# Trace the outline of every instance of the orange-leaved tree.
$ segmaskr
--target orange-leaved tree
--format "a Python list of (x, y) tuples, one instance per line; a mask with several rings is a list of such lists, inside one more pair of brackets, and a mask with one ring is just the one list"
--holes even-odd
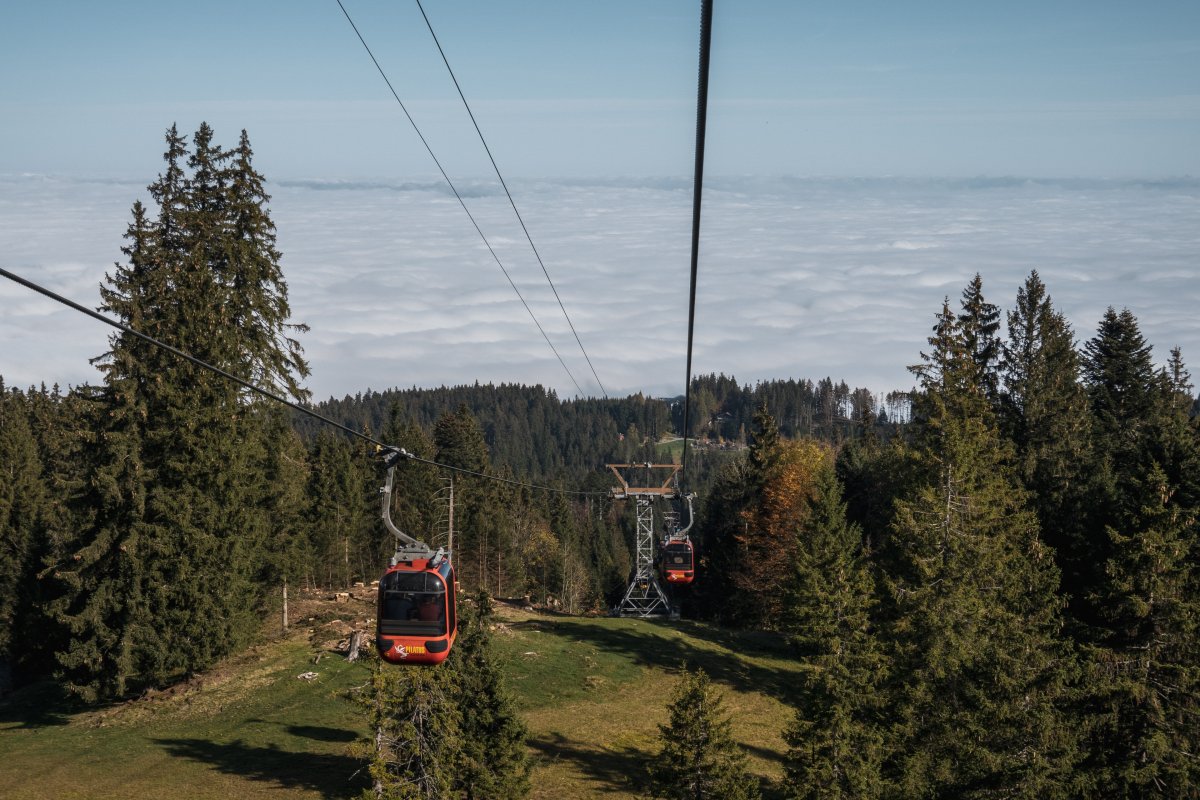
[(791, 574), (798, 534), (810, 513), (811, 503), (815, 499), (819, 472), (830, 464), (832, 452), (826, 444), (807, 439), (791, 441), (779, 439), (773, 419), (762, 409), (755, 417), (761, 430), (750, 453), (748, 475), (751, 486), (748, 505), (740, 511), (741, 531), (734, 535), (736, 557), (732, 583), (736, 591), (735, 604), (742, 622), (770, 627), (778, 622), (783, 606), (785, 586)]

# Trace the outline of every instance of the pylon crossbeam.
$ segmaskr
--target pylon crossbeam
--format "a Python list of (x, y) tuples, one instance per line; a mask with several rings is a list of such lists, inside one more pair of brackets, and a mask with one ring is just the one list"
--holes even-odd
[[(614, 497), (621, 499), (629, 497), (654, 496), (670, 498), (676, 495), (675, 477), (682, 467), (676, 464), (661, 464), (646, 463), (642, 464), (607, 464), (621, 485), (611, 490)], [(670, 470), (660, 486), (631, 486), (621, 471), (628, 469), (657, 470)]]

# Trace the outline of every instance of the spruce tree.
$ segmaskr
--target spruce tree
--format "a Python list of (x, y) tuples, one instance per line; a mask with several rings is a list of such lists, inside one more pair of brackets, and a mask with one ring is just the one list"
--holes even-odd
[(264, 429), (264, 445), (258, 469), (261, 486), (256, 487), (264, 499), (266, 515), (270, 521), (269, 535), (265, 538), (261, 577), (264, 586), (270, 587), (273, 595), (286, 586), (298, 587), (306, 574), (307, 512), (310, 501), (307, 490), (310, 467), (304, 445), (283, 411), (264, 407), (260, 411)]
[[(308, 522), (309, 564), (311, 576), (320, 586), (348, 586), (356, 570), (352, 554), (363, 540), (377, 543), (377, 557), (371, 565), (373, 573), (386, 567), (386, 558), (391, 555), (391, 537), (381, 526), (376, 498), (381, 481), (377, 472), (358, 450), (356, 444), (335, 433), (322, 430), (311, 446), (308, 495), (311, 499)], [(402, 465), (398, 472), (405, 471), (409, 465)]]
[(814, 508), (801, 533), (785, 615), (789, 632), (798, 645), (799, 657), (808, 668), (802, 675), (802, 688), (795, 715), (783, 738), (788, 742), (786, 792), (792, 798), (871, 798), (880, 796), (883, 744), (878, 691), (884, 680), (886, 666), (872, 628), (871, 613), (875, 603), (873, 582), (863, 558), (861, 530), (846, 521), (846, 508), (831, 464), (820, 471)]
[(916, 444), (927, 474), (925, 485), (898, 502), (892, 535), (897, 552), (896, 568), (885, 579), (891, 606), (886, 617), (894, 679), (889, 684), (890, 755), (884, 766), (891, 796), (987, 797), (1002, 796), (1038, 798), (1068, 796), (1075, 757), (1071, 731), (1062, 718), (1071, 674), (1070, 650), (1061, 642), (1057, 574), (1051, 556), (1039, 540), (1037, 522), (1011, 472), (1011, 455), (998, 436), (991, 407), (968, 343), (947, 302), (939, 315), (922, 364), (912, 368), (921, 382), (916, 404)]
[(1101, 708), (1098, 733), (1098, 777), (1104, 796), (1117, 798), (1190, 797), (1200, 793), (1200, 765), (1193, 751), (1200, 738), (1200, 604), (1195, 595), (1196, 581), (1188, 556), (1195, 539), (1195, 523), (1174, 505), (1165, 473), (1155, 465), (1141, 483), (1146, 501), (1136, 523), (1109, 529), (1111, 556), (1106, 564), (1108, 580), (1099, 595), (1104, 638), (1091, 649), (1093, 668), (1089, 689)]
[(84, 388), (66, 395), (56, 386), (49, 390), (43, 385), (39, 391), (31, 391), (26, 395), (30, 422), (43, 468), (42, 482), (45, 489), (45, 501), (42, 507), (41, 535), (31, 543), (30, 564), (35, 573), (27, 608), (18, 614), (24, 627), (15, 633), (25, 641), (24, 655), (19, 664), (19, 680), (36, 680), (55, 673), (58, 667), (56, 654), (68, 648), (70, 636), (57, 618), (70, 592), (56, 574), (70, 563), (81, 532), (91, 528), (97, 510), (86, 502), (91, 473), (88, 449), (94, 447), (95, 439), (90, 427), (95, 421), (90, 390)]
[[(269, 422), (234, 384), (122, 331), (110, 338), (110, 351), (98, 359), (105, 386), (91, 394), (97, 439), (89, 454), (88, 505), (97, 511), (63, 548), (66, 566), (53, 571), (60, 584), (53, 614), (71, 642), (59, 658), (68, 681), (86, 698), (114, 697), (142, 684), (157, 684), (200, 669), (246, 642), (257, 628), (269, 531), (270, 486), (263, 479)], [(174, 126), (167, 133), (166, 169), (148, 189), (158, 208), (154, 219), (136, 203), (123, 252), (127, 256), (101, 287), (102, 308), (132, 327), (238, 376), (260, 375), (256, 363), (285, 363), (300, 374), (304, 364), (273, 352), (287, 343), (245, 340), (240, 333), (263, 315), (258, 301), (264, 296), (287, 297), (278, 274), (239, 279), (251, 266), (233, 256), (230, 184), (223, 151), (212, 143), (212, 129), (202, 124), (191, 151)]]
[(754, 414), (755, 429), (752, 442), (748, 450), (747, 460), (750, 479), (754, 490), (758, 490), (768, 479), (778, 458), (780, 438), (779, 428), (775, 419), (763, 404)]
[(1110, 306), (1101, 321), (1096, 336), (1087, 342), (1084, 349), (1085, 376), (1093, 412), (1097, 419), (1097, 433), (1109, 444), (1119, 440), (1136, 441), (1138, 432), (1151, 421), (1155, 403), (1155, 375), (1151, 355), (1152, 348), (1142, 336), (1135, 316), (1126, 308), (1118, 312)]
[(94, 404), (104, 409), (89, 418), (97, 432), (91, 446), (85, 450), (91, 472), (86, 501), (96, 510), (88, 529), (64, 539), (64, 558), (52, 567), (51, 574), (55, 584), (52, 616), (64, 635), (66, 648), (56, 653), (59, 677), (68, 690), (87, 702), (121, 696), (141, 685), (166, 656), (153, 637), (154, 622), (147, 598), (145, 565), (155, 546), (155, 530), (146, 522), (146, 491), (144, 469), (140, 453), (140, 413), (133, 395), (115, 391)]
[(1091, 674), (1087, 684), (1094, 711), (1090, 763), (1107, 797), (1183, 797), (1200, 793), (1200, 771), (1193, 745), (1200, 737), (1200, 649), (1197, 645), (1197, 627), (1200, 622), (1195, 556), (1197, 537), (1197, 447), (1186, 398), (1188, 380), (1181, 355), (1174, 355), (1168, 370), (1156, 374), (1134, 315), (1109, 308), (1096, 335), (1085, 347), (1087, 386), (1096, 420), (1097, 492), (1090, 521), (1100, 557), (1089, 595), (1092, 626), (1088, 633)]
[[(88, 477), (79, 502), (93, 511), (85, 527), (61, 531), (47, 571), (52, 582), (48, 613), (64, 646), (56, 652), (58, 676), (67, 689), (87, 702), (121, 696), (144, 681), (167, 657), (166, 648), (152, 636), (152, 613), (147, 596), (147, 560), (152, 560), (164, 532), (147, 520), (146, 490), (154, 475), (146, 463), (145, 450), (150, 414), (147, 396), (154, 379), (152, 346), (122, 332), (110, 338), (111, 351), (98, 360), (106, 385), (84, 391), (88, 440), (81, 453)], [(162, 335), (162, 328), (155, 324), (154, 298), (168, 291), (170, 274), (159, 255), (165, 249), (160, 239), (176, 239), (173, 202), (164, 206), (163, 226), (156, 231), (139, 201), (135, 203), (123, 250), (129, 264), (118, 265), (108, 285), (101, 285), (102, 310), (113, 312), (133, 328)], [(168, 134), (168, 173), (173, 181), (182, 181), (178, 164), (183, 143), (171, 130)], [(73, 520), (61, 516), (56, 523), (66, 526)]]
[(962, 311), (958, 316), (958, 322), (962, 335), (964, 345), (974, 373), (971, 379), (980, 389), (990, 402), (995, 403), (998, 397), (998, 380), (997, 367), (1001, 354), (1001, 344), (996, 334), (999, 328), (999, 310), (997, 306), (986, 301), (983, 294), (981, 274), (977, 273), (963, 292), (961, 304)]
[(697, 579), (692, 585), (692, 597), (711, 619), (721, 622), (731, 622), (738, 613), (737, 591), (734, 581), (739, 564), (736, 536), (745, 528), (740, 514), (748, 505), (751, 493), (746, 460), (740, 459), (724, 463), (715, 476), (699, 507), (698, 521), (694, 533), (697, 549)]
[(669, 723), (659, 726), (661, 749), (650, 766), (650, 789), (652, 796), (669, 800), (756, 800), (760, 795), (757, 781), (746, 769), (746, 755), (732, 737), (730, 721), (725, 713), (720, 693), (703, 670), (691, 672), (684, 668), (668, 706)]
[(490, 542), (495, 542), (499, 534), (495, 508), (499, 506), (499, 490), (495, 482), (480, 476), (489, 472), (489, 451), (480, 425), (467, 406), (462, 404), (456, 411), (441, 416), (434, 427), (433, 438), (438, 462), (477, 474), (459, 474), (455, 476), (455, 558), (457, 574), (465, 586), (478, 588), (483, 585), (488, 569), (487, 555)]
[(491, 644), (492, 609), (489, 595), (482, 591), (476, 594), (473, 608), (460, 615), (460, 633), (452, 654), (450, 665), (456, 675), (456, 694), (461, 720), (461, 751), (454, 783), (457, 794), (467, 800), (515, 800), (528, 796), (530, 766), (525, 745), (527, 731), (504, 684), (503, 674)]
[(33, 645), (32, 639), (25, 641), (21, 634), (33, 634), (31, 623), (36, 567), (34, 556), (39, 540), (45, 536), (46, 497), (42, 480), (42, 464), (29, 423), (27, 402), (21, 393), (7, 390), (0, 377), (0, 696), (12, 688), (17, 662), (26, 658), (25, 650)]
[(1197, 401), (1194, 396), (1190, 373), (1184, 363), (1181, 348), (1171, 349), (1168, 363), (1160, 374), (1160, 421), (1151, 442), (1152, 457), (1163, 469), (1170, 485), (1175, 487), (1177, 505), (1182, 508), (1200, 511), (1200, 418), (1193, 409)]
[(1084, 577), (1093, 558), (1087, 543), (1085, 526), (1091, 457), (1087, 397), (1080, 381), (1080, 362), (1069, 323), (1055, 310), (1037, 271), (1033, 271), (1018, 291), (1015, 309), (1008, 313), (1008, 338), (1003, 349), (1000, 428), (1015, 447), (1017, 475), (1030, 494), (1045, 542), (1054, 549), (1062, 575), (1063, 590), (1071, 597), (1071, 608), (1076, 614), (1086, 592)]
[(460, 715), (455, 702), (454, 675), (449, 669), (397, 668), (377, 660), (369, 689), (358, 696), (358, 702), (368, 710), (371, 740), (366, 744), (372, 788), (363, 792), (363, 800), (443, 800), (452, 795), (456, 772), (460, 757)]
[(309, 392), (300, 384), (310, 371), (301, 346), (295, 335), (308, 331), (307, 325), (293, 322), (281, 263), (282, 255), (276, 247), (275, 226), (268, 212), (270, 197), (265, 190), (265, 177), (253, 166), (253, 153), (246, 130), (242, 130), (237, 147), (223, 153), (223, 180), (228, 197), (224, 223), (223, 243), (232, 268), (228, 280), (228, 289), (233, 299), (229, 323), (238, 331), (239, 356), (235, 363), (247, 366), (247, 380), (257, 385), (299, 400), (308, 400)]
[(1136, 524), (1143, 502), (1136, 489), (1152, 462), (1153, 427), (1160, 418), (1161, 385), (1153, 367), (1150, 345), (1144, 340), (1134, 315), (1125, 308), (1120, 313), (1109, 307), (1102, 319), (1095, 336), (1084, 345), (1083, 376), (1092, 415), (1092, 457), (1089, 462), (1089, 502), (1085, 512), (1085, 531), (1080, 546), (1088, 555), (1081, 578), (1082, 616), (1086, 623), (1100, 627), (1086, 637), (1090, 639), (1103, 636), (1100, 601), (1108, 581), (1105, 565), (1112, 554), (1110, 530)]
[(847, 518), (862, 529), (865, 550), (882, 563), (887, 562), (888, 542), (887, 537), (895, 507), (895, 499), (905, 494), (916, 476), (913, 454), (900, 436), (886, 442), (866, 437), (850, 441), (838, 451), (836, 464), (837, 476), (843, 487), (847, 508)]

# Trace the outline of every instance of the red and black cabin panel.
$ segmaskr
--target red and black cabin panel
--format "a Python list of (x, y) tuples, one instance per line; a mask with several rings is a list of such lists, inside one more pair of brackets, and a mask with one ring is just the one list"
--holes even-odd
[(376, 644), (381, 658), (393, 664), (431, 665), (442, 663), (449, 654), (457, 635), (457, 623), (454, 572), (449, 559), (443, 558), (433, 567), (428, 558), (399, 562), (386, 571), (379, 582)]
[(670, 539), (663, 546), (660, 561), (661, 569), (664, 579), (670, 584), (687, 584), (692, 582), (694, 578), (694, 550), (690, 539)]

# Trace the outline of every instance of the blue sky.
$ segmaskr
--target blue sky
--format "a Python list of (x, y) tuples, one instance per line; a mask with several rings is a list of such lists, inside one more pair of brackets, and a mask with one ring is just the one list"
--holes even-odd
[[(935, 312), (980, 270), (989, 299), (1008, 309), (1024, 276), (1036, 267), (1081, 340), (1090, 338), (1106, 306), (1127, 306), (1138, 316), (1160, 362), (1178, 344), (1191, 364), (1200, 364), (1200, 176), (1200, 136), (1200, 3), (826, 3), (716, 0), (695, 372), (721, 371), (744, 380), (830, 376), (878, 391), (907, 387)], [(186, 135), (206, 120), (227, 145), (246, 127), (269, 182), (295, 317), (313, 327), (304, 339), (318, 398), (376, 388), (481, 381), (543, 383), (568, 396), (576, 392), (440, 180), (334, 0), (258, 4), (215, 0), (202, 4), (143, 2), (21, 4), (6, 10), (0, 51), (0, 264), (85, 304), (98, 304), (97, 286), (118, 258), (131, 204), (161, 168), (162, 132), (174, 121)], [(607, 2), (428, 0), (424, 3), (608, 392), (682, 392), (699, 2), (612, 0)], [(471, 190), (468, 202), (587, 393), (598, 391), (502, 197), (414, 2), (343, 0), (452, 177)], [(9, 385), (96, 381), (87, 359), (104, 351), (107, 328), (5, 282), (0, 285), (0, 373)]]
[[(720, 0), (715, 6), (709, 174), (876, 175), (998, 175), (1140, 177), (1200, 173), (1200, 4), (1194, 2), (824, 3), (766, 0)], [(205, 119), (219, 131), (248, 127), (267, 174), (275, 178), (405, 176), (433, 171), (333, 0), (265, 3), (209, 2), (22, 3), (6, 10), (0, 45), (0, 171), (138, 176), (153, 168), (162, 130), (174, 120), (188, 131)], [(606, 2), (428, 0), (426, 8), (505, 171), (522, 176), (682, 175), (691, 169), (698, 3), (675, 0), (613, 0)], [(456, 97), (414, 3), (347, 0), (347, 7), (437, 150), (457, 174), (486, 174)]]

